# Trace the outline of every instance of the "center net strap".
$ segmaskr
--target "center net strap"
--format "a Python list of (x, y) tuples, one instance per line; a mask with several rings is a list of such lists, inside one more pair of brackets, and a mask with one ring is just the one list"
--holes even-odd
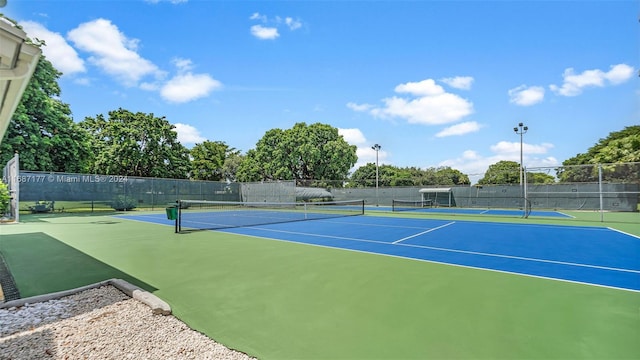
[(249, 202), (215, 201), (180, 200), (178, 207), (177, 231), (182, 232), (200, 230), (210, 230), (271, 224), (320, 219), (324, 219), (360, 215), (364, 214), (364, 200), (316, 202), (305, 203), (301, 202), (290, 203), (276, 202)]

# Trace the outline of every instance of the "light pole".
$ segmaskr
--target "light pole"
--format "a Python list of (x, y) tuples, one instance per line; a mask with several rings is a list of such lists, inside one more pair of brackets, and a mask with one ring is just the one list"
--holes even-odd
[(527, 133), (528, 127), (524, 126), (522, 122), (520, 123), (519, 123), (517, 127), (514, 127), (514, 131), (515, 133), (520, 135), (520, 164), (519, 168), (520, 174), (520, 185), (522, 189), (523, 181), (523, 134)]
[(378, 155), (379, 151), (381, 148), (382, 147), (378, 144), (374, 144), (376, 145), (372, 146), (372, 149), (376, 151), (376, 206), (379, 206), (378, 190), (379, 178), (379, 174)]

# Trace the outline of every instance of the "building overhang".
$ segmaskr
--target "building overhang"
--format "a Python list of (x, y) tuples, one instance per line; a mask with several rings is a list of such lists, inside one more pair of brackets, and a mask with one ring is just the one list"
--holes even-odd
[(423, 188), (418, 191), (421, 193), (446, 193), (451, 192), (451, 188)]
[(41, 54), (40, 48), (26, 42), (27, 34), (6, 18), (0, 16), (0, 144), (11, 121), (13, 115), (34, 72)]

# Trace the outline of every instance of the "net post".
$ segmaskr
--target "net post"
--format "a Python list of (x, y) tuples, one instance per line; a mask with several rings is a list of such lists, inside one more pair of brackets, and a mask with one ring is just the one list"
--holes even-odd
[(180, 227), (181, 211), (182, 205), (181, 207), (181, 202), (180, 200), (176, 200), (177, 211), (177, 215), (175, 221), (175, 233), (179, 233), (180, 231)]

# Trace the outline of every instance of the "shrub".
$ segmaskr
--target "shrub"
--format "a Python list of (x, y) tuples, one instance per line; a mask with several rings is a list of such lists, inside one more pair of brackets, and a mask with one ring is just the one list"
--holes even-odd
[(126, 196), (120, 195), (115, 198), (111, 203), (111, 207), (116, 210), (119, 211), (126, 211), (134, 209), (136, 206), (136, 202), (131, 198), (127, 198)]

